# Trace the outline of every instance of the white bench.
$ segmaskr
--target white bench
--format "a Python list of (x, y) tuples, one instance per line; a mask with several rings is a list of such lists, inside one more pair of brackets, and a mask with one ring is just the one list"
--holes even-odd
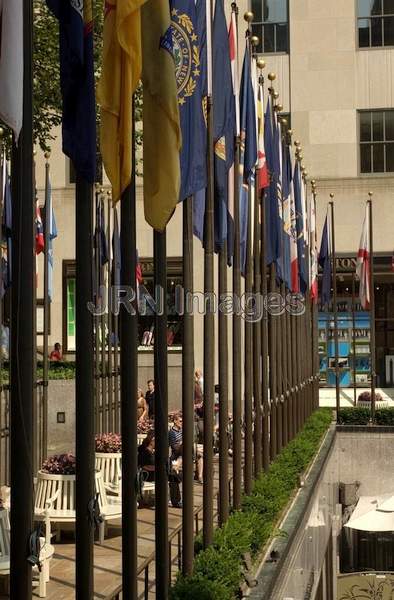
[[(45, 525), (45, 537), (40, 537), (40, 551), (39, 558), (41, 565), (41, 570), (36, 566), (33, 567), (34, 572), (38, 573), (38, 582), (33, 579), (33, 585), (38, 585), (40, 598), (46, 598), (46, 585), (50, 578), (49, 569), (49, 563), (54, 553), (54, 548), (51, 544), (51, 529), (49, 516), (45, 514), (44, 519)], [(10, 527), (8, 510), (2, 509), (0, 512), (0, 576), (9, 575), (10, 571)]]
[(121, 497), (121, 479), (122, 475), (121, 470), (121, 453), (100, 453), (96, 452), (95, 457), (96, 470), (101, 472), (103, 477), (105, 488), (108, 493)]
[[(74, 524), (76, 520), (75, 491), (76, 480), (74, 475), (52, 475), (39, 470), (37, 478), (37, 484), (35, 498), (35, 510), (34, 515), (36, 520), (44, 520), (47, 516), (51, 522), (58, 525), (65, 524)], [(95, 472), (95, 490), (98, 495), (98, 502), (101, 516), (103, 520), (99, 527), (99, 543), (102, 544), (104, 540), (106, 526), (109, 520), (120, 519), (122, 515), (121, 510), (121, 505), (118, 498), (107, 496), (104, 480), (101, 472)]]

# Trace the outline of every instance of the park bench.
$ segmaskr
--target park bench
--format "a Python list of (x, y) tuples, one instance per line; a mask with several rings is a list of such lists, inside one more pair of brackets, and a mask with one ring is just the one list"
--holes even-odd
[[(50, 578), (49, 567), (49, 563), (54, 553), (54, 548), (51, 542), (51, 528), (49, 515), (44, 513), (43, 518), (45, 525), (45, 537), (40, 537), (40, 552), (39, 554), (40, 568), (33, 566), (33, 572), (38, 573), (38, 581), (33, 578), (33, 585), (37, 585), (40, 598), (46, 598), (46, 585)], [(0, 576), (9, 575), (10, 571), (10, 530), (9, 513), (7, 509), (2, 509), (0, 512)]]

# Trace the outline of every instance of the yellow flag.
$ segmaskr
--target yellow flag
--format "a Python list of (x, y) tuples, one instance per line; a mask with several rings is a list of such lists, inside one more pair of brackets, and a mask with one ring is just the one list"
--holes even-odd
[(169, 4), (168, 0), (150, 0), (142, 9), (143, 61), (143, 71), (142, 76), (144, 92), (143, 101), (143, 159), (144, 181), (144, 207), (146, 220), (155, 230), (162, 231), (169, 220), (179, 199), (180, 183), (180, 159), (181, 135), (174, 59), (168, 50), (163, 47), (162, 41), (165, 37), (171, 24)]
[(113, 188), (113, 198), (116, 202), (131, 181), (132, 110), (132, 95), (136, 88), (141, 75), (141, 18), (140, 7), (147, 0), (106, 0), (103, 39), (103, 51), (102, 72), (98, 86), (98, 97), (101, 108), (101, 121), (100, 144), (104, 166)]

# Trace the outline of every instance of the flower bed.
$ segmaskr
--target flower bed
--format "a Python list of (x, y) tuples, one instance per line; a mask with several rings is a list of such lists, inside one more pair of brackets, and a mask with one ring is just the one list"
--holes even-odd
[(332, 419), (332, 409), (320, 409), (309, 418), (301, 432), (282, 451), (271, 465), (269, 471), (261, 474), (255, 482), (252, 494), (243, 498), (241, 510), (233, 513), (224, 526), (215, 532), (213, 544), (205, 550), (200, 550), (195, 559), (193, 576), (185, 578), (180, 574), (170, 593), (170, 600), (231, 600), (237, 596), (242, 576), (241, 568), (244, 554), (248, 552), (256, 556), (269, 540), (274, 531), (277, 522), (298, 484), (298, 479), (308, 466), (318, 450), (323, 434), (327, 431)]
[(122, 449), (122, 445), (121, 436), (115, 433), (104, 433), (96, 435), (95, 440), (95, 447), (96, 453), (121, 453)]
[(71, 453), (64, 453), (66, 454), (53, 455), (47, 458), (43, 463), (41, 470), (45, 473), (56, 475), (75, 475), (76, 471), (76, 460), (75, 456)]

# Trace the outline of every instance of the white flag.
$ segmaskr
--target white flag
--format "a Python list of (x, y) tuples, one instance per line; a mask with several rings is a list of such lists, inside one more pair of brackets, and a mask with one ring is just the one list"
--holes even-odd
[(357, 260), (356, 273), (360, 281), (359, 290), (360, 301), (363, 309), (368, 309), (370, 305), (370, 241), (369, 210), (368, 204), (366, 204), (365, 216), (364, 219)]
[(0, 21), (1, 27), (0, 36), (0, 91), (0, 119), (14, 131), (16, 141), (18, 138), (22, 127), (23, 113), (23, 0), (0, 0)]

